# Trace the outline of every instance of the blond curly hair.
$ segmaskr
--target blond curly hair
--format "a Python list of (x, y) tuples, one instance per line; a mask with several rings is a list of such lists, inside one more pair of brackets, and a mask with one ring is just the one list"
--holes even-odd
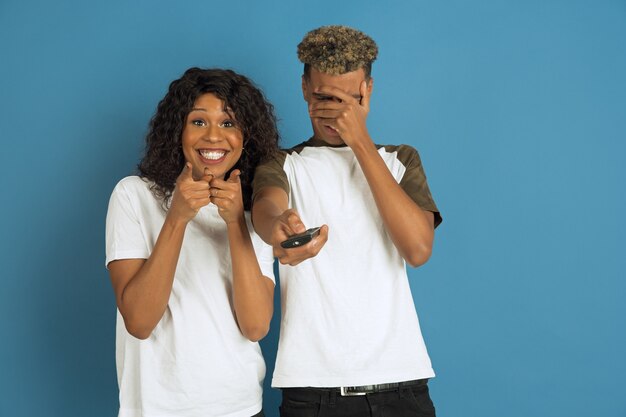
[(368, 79), (371, 73), (371, 64), (377, 58), (378, 48), (373, 39), (361, 31), (343, 25), (332, 25), (319, 27), (307, 33), (297, 47), (299, 60), (304, 64), (304, 72), (307, 77), (311, 67), (323, 73), (331, 75), (338, 75), (354, 71), (363, 68)]

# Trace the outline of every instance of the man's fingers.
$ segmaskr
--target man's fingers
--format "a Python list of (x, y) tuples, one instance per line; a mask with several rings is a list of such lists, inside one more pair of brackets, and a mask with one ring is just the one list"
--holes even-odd
[[(359, 104), (369, 112), (370, 95), (371, 96), (368, 81), (363, 80), (359, 87), (360, 100), (346, 93), (340, 89), (332, 86), (322, 86), (315, 91), (315, 93), (326, 95), (338, 98), (344, 103), (355, 103)], [(329, 108), (335, 108), (334, 106), (338, 104), (340, 105), (343, 103), (337, 103), (330, 101), (325, 101), (317, 104), (329, 106)], [(373, 79), (369, 79), (369, 83), (371, 83)]]
[(299, 247), (286, 249), (282, 248), (274, 248), (274, 256), (277, 257), (281, 264), (287, 264), (294, 266), (308, 259), (315, 257), (320, 251), (328, 240), (328, 233), (329, 229), (327, 225), (323, 225), (320, 230), (320, 234), (314, 238), (307, 244)]
[(280, 251), (274, 250), (274, 255), (278, 260), (281, 264), (286, 265), (294, 266), (309, 258), (309, 256), (298, 256), (291, 253), (286, 253), (284, 250)]
[(307, 250), (310, 258), (316, 256), (327, 241), (328, 237), (328, 230), (329, 230), (327, 225), (323, 225), (320, 229), (320, 233), (307, 244), (302, 247)]
[(306, 230), (305, 226), (302, 222), (298, 214), (294, 212), (291, 212), (287, 218), (287, 224), (292, 231), (296, 234), (305, 232)]
[(341, 110), (329, 109), (315, 109), (310, 112), (310, 116), (313, 118), (334, 119), (338, 118), (343, 115)]
[(336, 87), (330, 86), (322, 86), (316, 90), (315, 89), (315, 93), (331, 96), (335, 97), (339, 99), (343, 102), (349, 103), (358, 102), (358, 100), (352, 96), (346, 93), (340, 89)]
[(309, 112), (311, 112), (317, 110), (339, 110), (344, 108), (346, 104), (333, 101), (330, 100), (326, 101), (322, 101), (313, 103), (308, 106), (309, 108)]
[(314, 238), (313, 240), (318, 240), (322, 245), (325, 244), (328, 239), (328, 237), (329, 227), (326, 225), (322, 225), (320, 229), (320, 231), (319, 235)]

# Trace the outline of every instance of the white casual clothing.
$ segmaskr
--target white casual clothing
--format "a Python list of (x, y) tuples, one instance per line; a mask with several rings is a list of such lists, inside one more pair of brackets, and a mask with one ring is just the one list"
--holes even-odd
[[(255, 175), (254, 193), (267, 186), (279, 186), (289, 193), (289, 206), (297, 210), (306, 227), (329, 225), (328, 241), (316, 256), (295, 266), (280, 265), (282, 316), (279, 346), (272, 387), (329, 387), (366, 385), (396, 382), (433, 377), (434, 373), (421, 333), (403, 259), (388, 235), (363, 172), (352, 150), (348, 146), (333, 147), (313, 139), (288, 151), (276, 160), (259, 166)], [(413, 148), (404, 145), (399, 147), (379, 147), (378, 151), (394, 177), (421, 208), (434, 212), (437, 225), (441, 218), (429, 192), (418, 154)]]
[[(116, 354), (120, 401), (119, 417), (192, 417), (209, 416), (250, 417), (262, 409), (262, 384), (265, 372), (265, 365), (258, 343), (251, 342), (242, 335), (235, 320), (232, 296), (232, 268), (226, 226), (215, 205), (211, 204), (202, 208), (187, 225), (167, 309), (149, 338), (145, 340), (138, 340), (127, 332), (121, 314), (117, 312)], [(151, 184), (134, 175), (121, 180), (114, 189), (110, 200), (106, 224), (106, 265), (115, 260), (136, 258), (146, 259), (150, 256), (167, 214), (161, 203), (149, 190)], [(272, 249), (255, 234), (246, 212), (249, 229), (262, 273), (274, 281)]]

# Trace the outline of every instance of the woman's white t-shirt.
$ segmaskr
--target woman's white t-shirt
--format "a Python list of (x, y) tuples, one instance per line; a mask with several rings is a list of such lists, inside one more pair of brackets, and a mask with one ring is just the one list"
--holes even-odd
[[(188, 223), (175, 274), (172, 290), (166, 311), (149, 338), (140, 340), (128, 334), (118, 310), (116, 336), (116, 356), (120, 401), (119, 417), (188, 417), (205, 416), (250, 417), (262, 409), (262, 385), (265, 372), (265, 365), (259, 345), (244, 338), (236, 323), (232, 298), (232, 268), (226, 226), (215, 205), (210, 204), (201, 209), (193, 220)], [(135, 176), (122, 179), (117, 185), (110, 199), (106, 223), (106, 264), (119, 259), (146, 259), (150, 256), (167, 214), (160, 201), (151, 193), (149, 183)], [(248, 213), (246, 219), (262, 273), (274, 281), (272, 249), (254, 233)]]

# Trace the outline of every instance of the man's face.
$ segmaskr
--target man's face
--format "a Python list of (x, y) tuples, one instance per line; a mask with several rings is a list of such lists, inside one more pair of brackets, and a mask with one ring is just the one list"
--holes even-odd
[[(360, 69), (339, 75), (331, 75), (323, 73), (311, 68), (308, 79), (303, 74), (302, 81), (302, 89), (304, 98), (309, 106), (317, 102), (330, 100), (341, 101), (339, 98), (318, 93), (319, 88), (326, 86), (334, 87), (353, 97), (360, 102), (361, 98), (360, 89), (361, 84), (366, 78), (364, 70)], [(333, 129), (324, 123), (324, 119), (312, 118), (311, 119), (315, 139), (320, 139), (332, 145), (339, 145), (344, 143), (338, 133)], [(367, 94), (371, 94), (372, 84), (372, 80), (370, 79), (367, 86)]]

